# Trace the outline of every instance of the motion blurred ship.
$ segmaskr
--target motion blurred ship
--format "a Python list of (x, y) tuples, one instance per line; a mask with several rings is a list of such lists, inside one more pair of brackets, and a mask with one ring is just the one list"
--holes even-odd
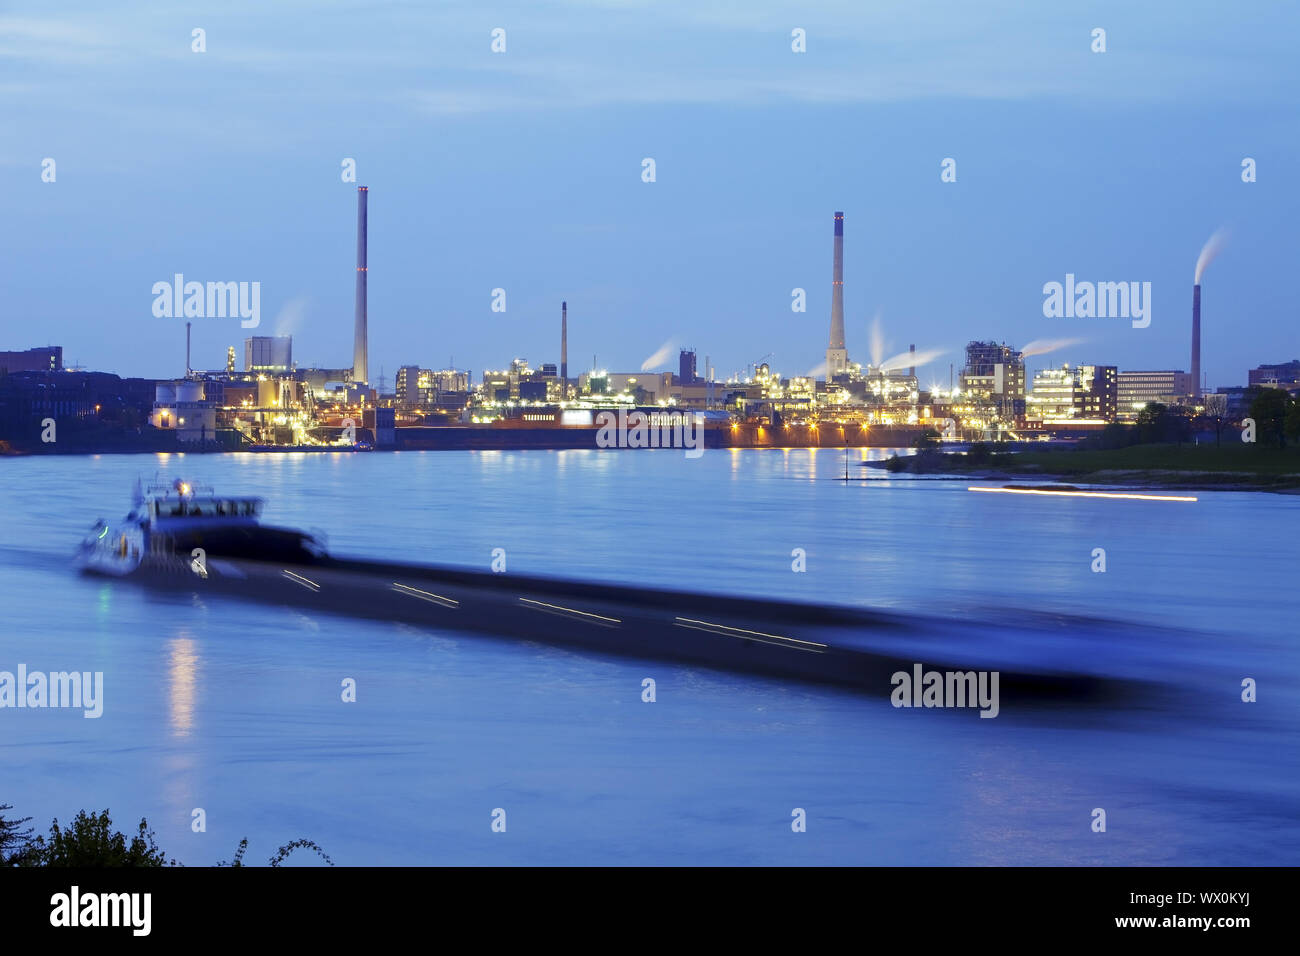
[(116, 524), (100, 519), (81, 544), (76, 563), (85, 571), (119, 577), (136, 574), (155, 575), (174, 567), (195, 568), (199, 577), (205, 576), (207, 554), (266, 561), (307, 562), (324, 554), (324, 547), (313, 535), (293, 530), (265, 526), (259, 523), (264, 501), (256, 497), (217, 497), (210, 487), (194, 485), (180, 478), (170, 485), (154, 485), (143, 491), (137, 482), (131, 511)]
[(397, 621), (441, 631), (482, 633), (649, 660), (670, 660), (797, 680), (843, 685), (888, 696), (893, 676), (917, 665), (999, 671), (1004, 692), (1027, 698), (1105, 700), (1138, 692), (1149, 696), (1167, 679), (1166, 654), (1177, 637), (1151, 632), (1134, 642), (1132, 629), (1104, 621), (1021, 613), (1015, 621), (962, 619), (585, 581), (330, 556), (319, 535), (260, 524), (261, 498), (222, 496), (179, 479), (171, 485), (136, 493), (131, 512), (117, 525), (100, 520), (81, 545), (77, 563), (85, 573), (115, 577), (156, 590), (227, 597), (377, 620)]

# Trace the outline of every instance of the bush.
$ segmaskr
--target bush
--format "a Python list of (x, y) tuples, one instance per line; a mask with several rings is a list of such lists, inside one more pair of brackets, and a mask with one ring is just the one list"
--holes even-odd
[[(30, 818), (7, 820), (3, 814), (12, 807), (0, 805), (0, 866), (55, 867), (143, 867), (178, 866), (178, 861), (169, 861), (154, 841), (154, 834), (144, 818), (140, 822), (137, 834), (129, 840), (123, 833), (113, 831), (109, 810), (98, 813), (79, 812), (69, 828), (63, 830), (55, 818), (48, 837), (30, 838), (31, 830), (21, 828)], [(269, 861), (270, 867), (278, 867), (297, 849), (310, 849), (332, 867), (334, 861), (312, 840), (299, 839), (282, 846)], [(216, 866), (242, 867), (248, 840), (243, 838), (232, 861), (221, 861)]]
[(68, 829), (61, 829), (56, 818), (53, 822), (48, 839), (40, 836), (31, 841), (17, 858), (18, 865), (61, 867), (144, 867), (169, 865), (165, 855), (154, 842), (154, 835), (143, 818), (140, 822), (137, 833), (129, 842), (125, 834), (113, 831), (109, 809), (97, 814), (80, 811)]

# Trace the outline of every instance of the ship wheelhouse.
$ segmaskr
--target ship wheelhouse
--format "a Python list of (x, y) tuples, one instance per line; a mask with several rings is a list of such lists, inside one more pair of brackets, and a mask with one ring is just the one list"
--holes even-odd
[(215, 496), (209, 488), (198, 487), (179, 480), (169, 487), (150, 490), (141, 506), (143, 513), (140, 518), (152, 529), (164, 531), (182, 527), (217, 526), (232, 526), (256, 524), (262, 512), (263, 500), (257, 497)]

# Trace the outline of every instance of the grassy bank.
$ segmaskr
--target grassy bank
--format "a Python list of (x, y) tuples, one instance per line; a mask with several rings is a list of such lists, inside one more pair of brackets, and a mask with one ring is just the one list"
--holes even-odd
[(1257, 476), (1290, 476), (1300, 480), (1300, 447), (1267, 447), (1238, 441), (1221, 445), (1141, 445), (1112, 450), (1070, 449), (1032, 450), (997, 456), (999, 468), (1006, 463), (1020, 471), (1035, 469), (1051, 473), (1077, 475), (1102, 471), (1131, 470), (1189, 471), (1211, 473), (1236, 473)]
[(913, 459), (899, 459), (891, 469), (926, 474), (951, 474), (958, 476), (1064, 478), (1099, 484), (1147, 485), (1174, 488), (1300, 490), (1300, 447), (1280, 448), (1226, 441), (1221, 445), (1140, 445), (1111, 450), (1059, 448), (1036, 450), (1029, 446), (1022, 451), (996, 452), (991, 455), (931, 452), (922, 453)]

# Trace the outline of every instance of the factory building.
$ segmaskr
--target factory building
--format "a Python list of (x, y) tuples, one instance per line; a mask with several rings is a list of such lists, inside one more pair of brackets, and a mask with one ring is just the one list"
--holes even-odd
[(22, 351), (0, 351), (0, 373), (12, 373), (28, 371), (59, 371), (63, 369), (63, 350), (61, 346), (50, 346), (42, 348), (35, 348)]
[(1255, 386), (1277, 387), (1290, 390), (1300, 386), (1300, 360), (1292, 360), (1291, 362), (1269, 365), (1262, 365), (1250, 370), (1248, 374), (1248, 385)]
[(1025, 416), (1027, 421), (1044, 425), (1102, 425), (1115, 421), (1117, 413), (1117, 369), (1113, 366), (1080, 365), (1072, 367), (1067, 364), (1060, 367), (1041, 370), (1034, 375), (1032, 392), (1027, 396)]
[(149, 424), (158, 429), (175, 431), (178, 441), (185, 443), (210, 441), (216, 438), (216, 403), (206, 399), (204, 382), (187, 379), (173, 382), (159, 382), (156, 386), (154, 406), (149, 418)]
[(1138, 413), (1149, 403), (1155, 402), (1166, 405), (1177, 405), (1189, 400), (1194, 390), (1194, 379), (1189, 373), (1179, 370), (1156, 370), (1152, 371), (1120, 371), (1117, 377), (1117, 419), (1128, 424), (1136, 421)]
[(1023, 354), (1004, 343), (973, 341), (966, 346), (966, 364), (960, 375), (960, 389), (965, 402), (988, 408), (1003, 422), (1013, 422), (1026, 416), (1026, 372)]
[(679, 355), (679, 385), (692, 385), (696, 383), (698, 377), (697, 372), (697, 354), (695, 350), (681, 349)]
[(245, 355), (244, 372), (288, 372), (293, 368), (292, 355), (292, 337), (255, 336), (245, 339)]

